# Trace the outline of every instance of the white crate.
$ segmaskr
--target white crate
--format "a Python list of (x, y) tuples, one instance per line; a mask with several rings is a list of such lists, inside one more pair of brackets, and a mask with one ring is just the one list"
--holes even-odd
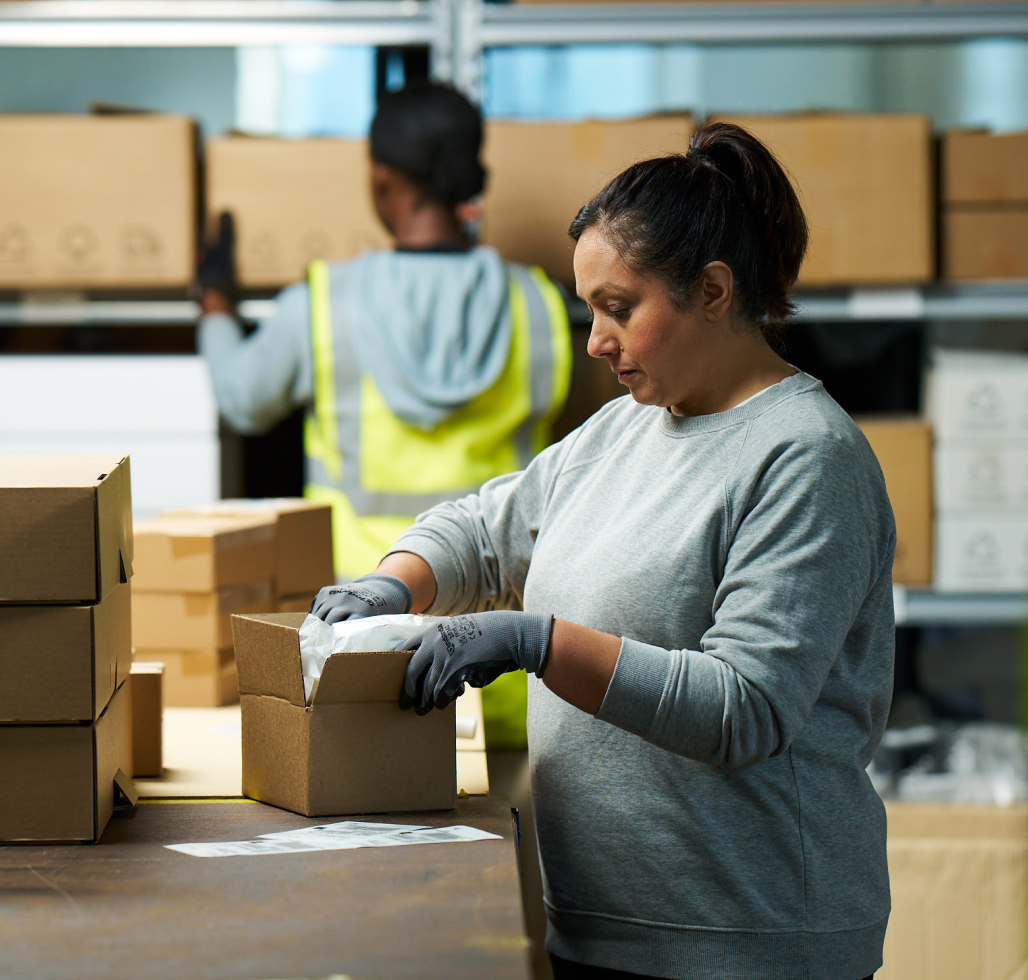
[(990, 441), (1028, 445), (1028, 355), (1010, 352), (955, 351), (941, 349), (933, 352), (926, 388), (926, 407), (938, 441), (986, 439)]
[(934, 490), (936, 506), (940, 512), (992, 511), (1028, 515), (1028, 446), (1023, 446), (982, 443), (978, 445), (946, 443), (936, 446), (934, 454)]
[(1028, 592), (1028, 515), (1015, 515), (978, 513), (973, 514), (941, 514), (936, 518), (935, 588), (940, 591), (963, 592)]

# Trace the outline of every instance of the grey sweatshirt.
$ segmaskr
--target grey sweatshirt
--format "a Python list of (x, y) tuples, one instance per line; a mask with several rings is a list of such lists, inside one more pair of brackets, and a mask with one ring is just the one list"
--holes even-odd
[[(370, 374), (393, 413), (417, 428), (430, 429), (492, 385), (503, 369), (510, 351), (511, 333), (506, 265), (492, 248), (478, 247), (466, 252), (367, 251), (350, 262), (329, 266), (331, 315), (337, 353), (352, 350), (363, 372)], [(276, 311), (245, 341), (239, 324), (227, 315), (210, 315), (201, 319), (199, 345), (208, 362), (219, 410), (236, 430), (253, 434), (264, 431), (313, 398), (313, 371), (308, 286), (301, 282), (280, 292)]]
[(726, 413), (684, 418), (621, 397), (519, 473), (492, 480), (478, 494), (428, 511), (394, 546), (426, 558), (439, 585), (432, 613), (456, 613), (515, 602), (623, 638), (616, 669), (597, 717), (589, 717), (530, 677), (528, 727), (533, 796), (550, 924), (546, 948), (568, 959), (655, 976), (696, 980), (859, 980), (879, 968), (889, 907), (884, 808), (865, 773), (885, 726), (891, 696), (894, 642), (891, 570), (896, 533), (878, 462), (859, 430), (813, 378), (800, 372)]

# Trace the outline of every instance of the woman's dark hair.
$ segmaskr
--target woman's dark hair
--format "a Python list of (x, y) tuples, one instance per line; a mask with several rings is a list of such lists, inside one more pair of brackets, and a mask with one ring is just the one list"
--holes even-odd
[(461, 94), (448, 86), (425, 82), (411, 84), (402, 90), (382, 95), (370, 131), (370, 151), (373, 160), (398, 170), (415, 182), (427, 197), (440, 204), (453, 207), (480, 194), (484, 188), (486, 173), (478, 159), (483, 137), (482, 119), (479, 110)]
[(788, 295), (796, 280), (808, 243), (807, 223), (796, 194), (784, 170), (764, 144), (740, 126), (714, 122), (694, 133), (687, 155), (676, 154), (637, 163), (622, 172), (581, 209), (568, 230), (576, 242), (588, 228), (597, 227), (633, 271), (655, 274), (665, 283), (672, 301), (681, 308), (688, 308), (703, 270), (710, 262), (723, 261), (733, 272), (736, 296), (742, 311), (769, 336), (774, 334), (773, 325), (795, 312)]

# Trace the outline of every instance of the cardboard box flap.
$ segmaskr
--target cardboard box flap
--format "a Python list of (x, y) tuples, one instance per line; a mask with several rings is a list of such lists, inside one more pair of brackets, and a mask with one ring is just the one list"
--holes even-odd
[(412, 655), (410, 651), (386, 651), (375, 653), (338, 653), (328, 658), (323, 667), (322, 674), (313, 698), (312, 704), (380, 701), (397, 702), (402, 689), (407, 667)]
[(306, 615), (302, 613), (273, 613), (269, 614), (232, 615), (232, 628), (240, 694), (262, 695), (276, 697), (298, 706), (305, 706), (305, 699), (299, 652), (299, 628)]

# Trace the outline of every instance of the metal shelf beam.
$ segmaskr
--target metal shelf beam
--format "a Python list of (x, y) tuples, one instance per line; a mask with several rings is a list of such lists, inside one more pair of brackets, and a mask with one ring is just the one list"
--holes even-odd
[(963, 626), (1015, 626), (1028, 623), (1028, 595), (1021, 593), (942, 593), (929, 590), (915, 589), (897, 585), (894, 589), (894, 606), (897, 626), (921, 626), (940, 625)]

